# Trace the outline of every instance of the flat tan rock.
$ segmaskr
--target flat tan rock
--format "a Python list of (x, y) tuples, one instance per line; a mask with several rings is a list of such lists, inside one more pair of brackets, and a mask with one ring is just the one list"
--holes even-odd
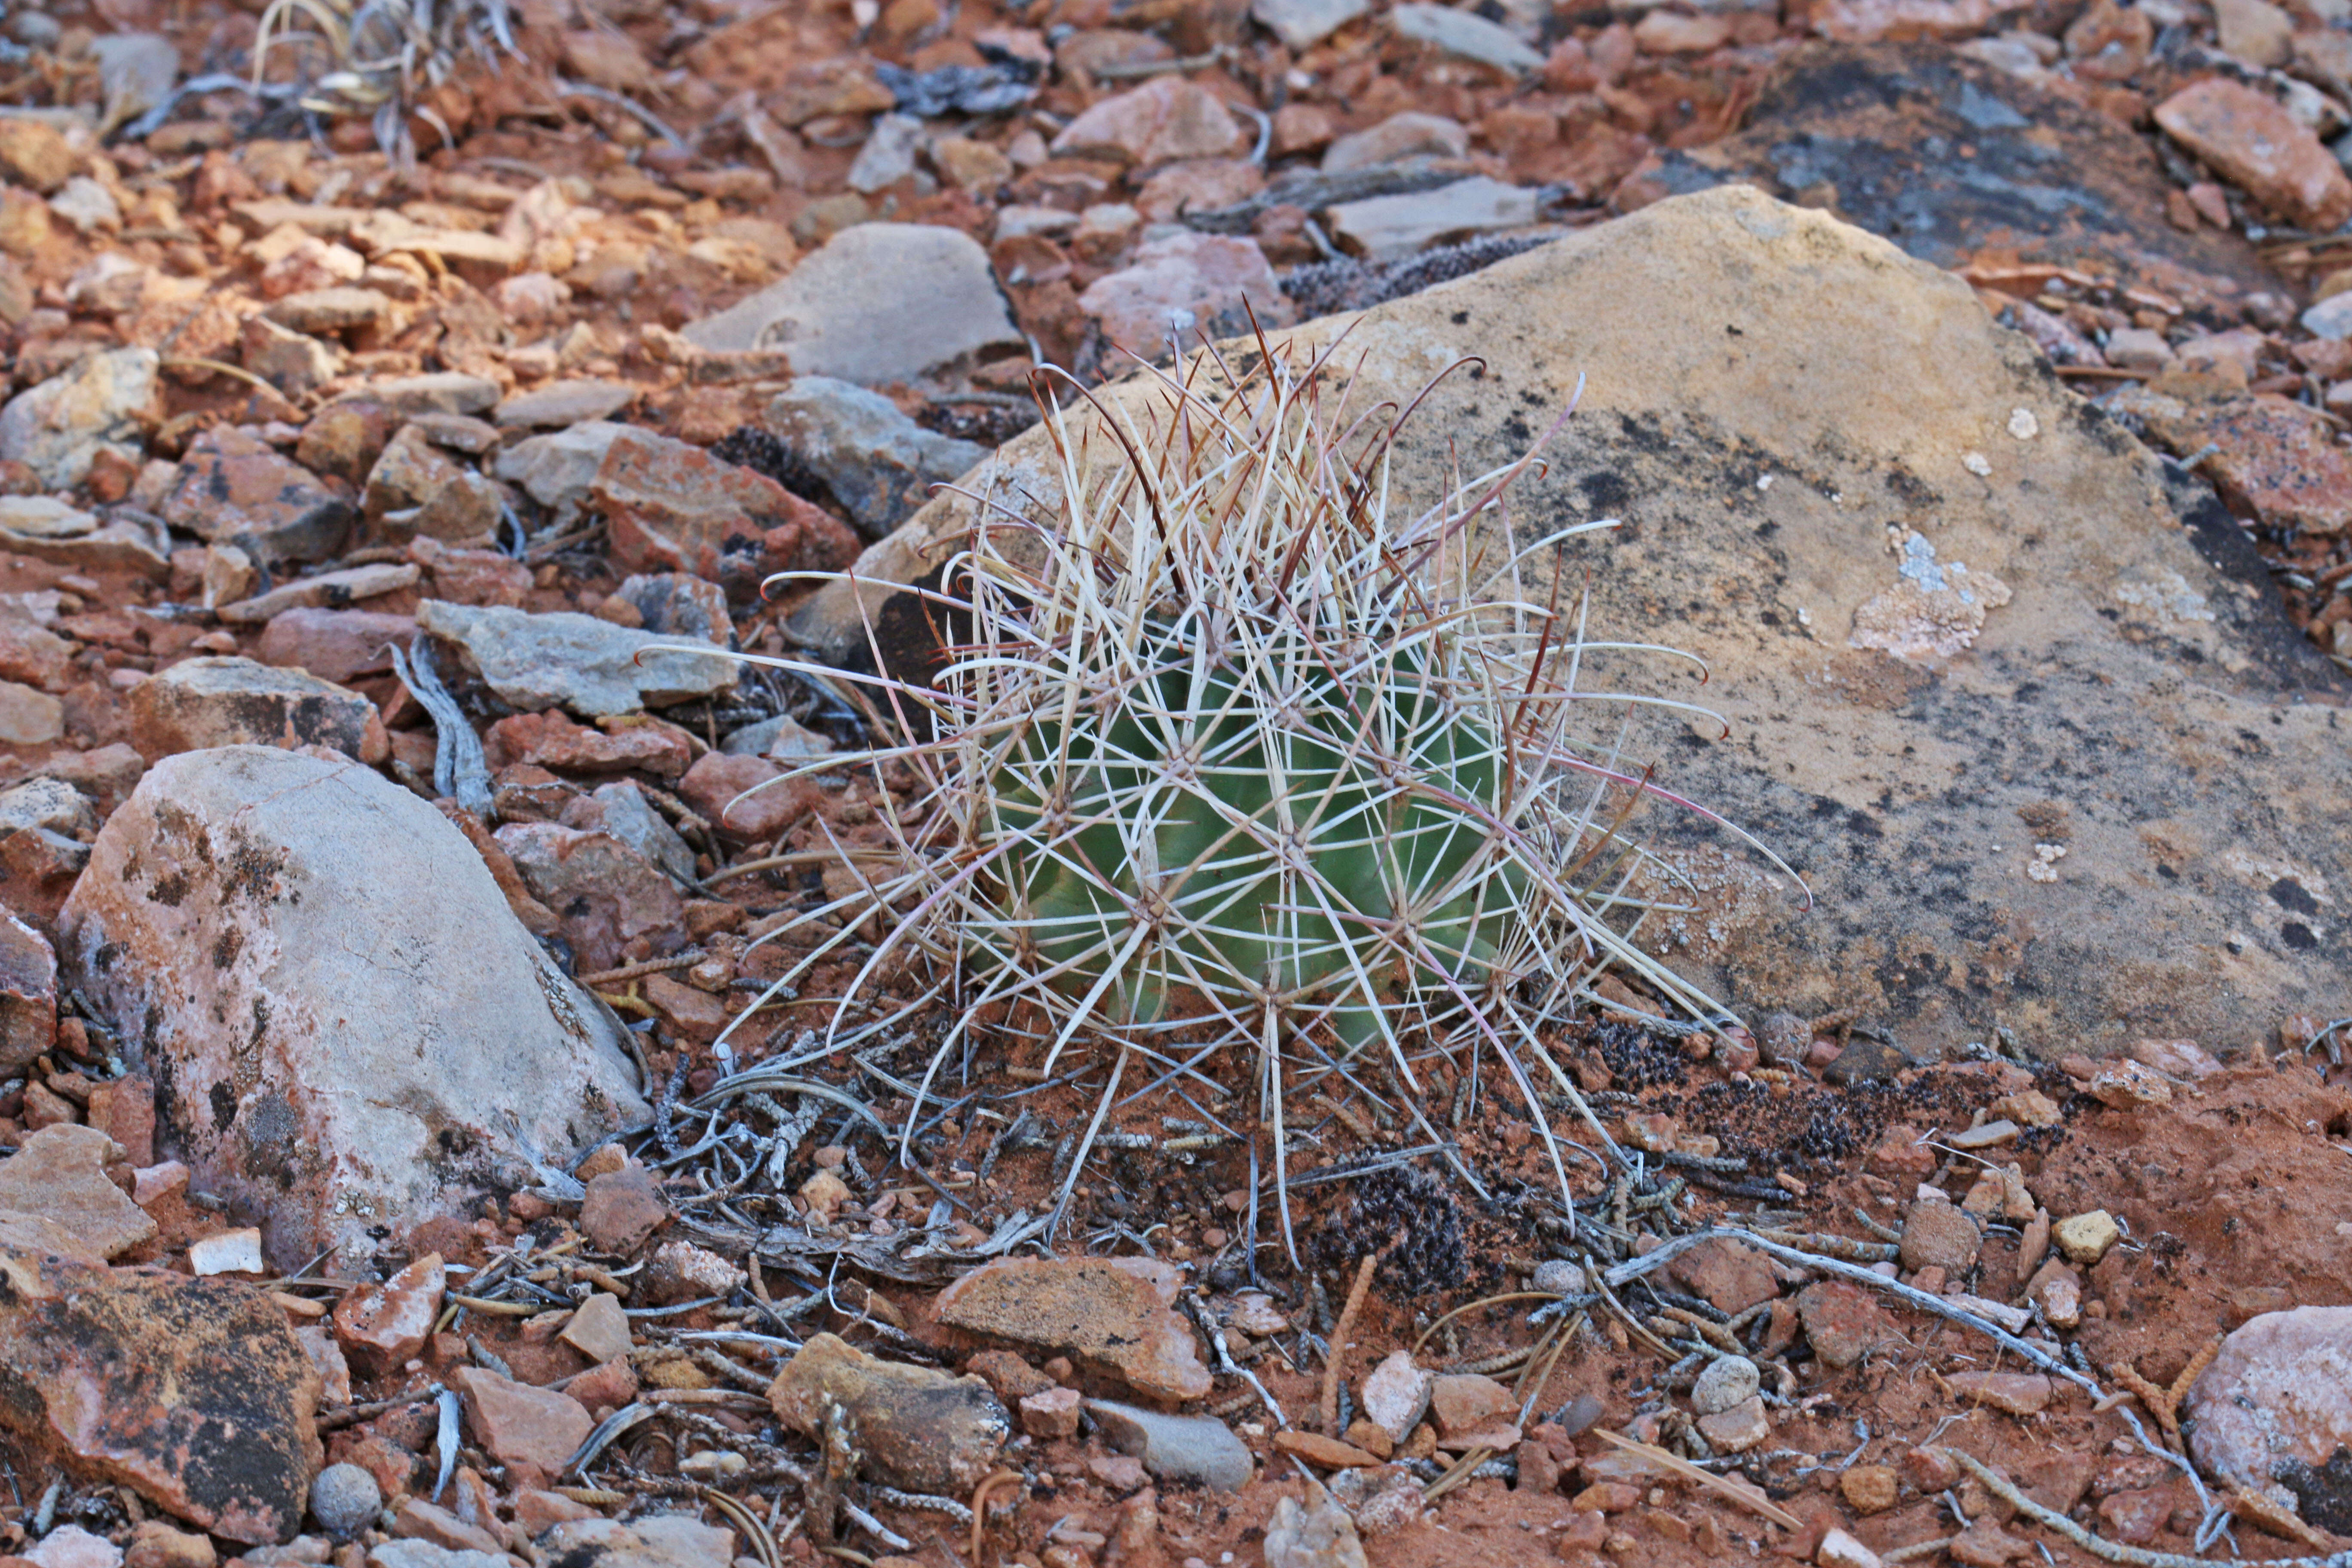
[(100, 1262), (118, 1258), (154, 1236), (155, 1225), (109, 1173), (116, 1169), (130, 1176), (126, 1152), (102, 1131), (75, 1123), (60, 1123), (34, 1131), (23, 1139), (15, 1156), (0, 1163), (0, 1209), (49, 1223), (79, 1244), (68, 1248), (42, 1248), (70, 1258), (95, 1253)]
[[(1475, 475), (1523, 455), (1583, 390), (1576, 413), (1510, 491), (1513, 544), (1611, 518), (1622, 524), (1531, 555), (1521, 585), (1542, 603), (1557, 569), (1571, 602), (1591, 571), (1591, 637), (1670, 643), (1706, 661), (1706, 684), (1612, 655), (1589, 679), (1709, 705), (1729, 721), (1637, 721), (1629, 767), (1755, 832), (1801, 871), (1811, 893), (1697, 817), (1653, 801), (1633, 820), (1664, 860), (1652, 891), (1696, 907), (1645, 927), (1658, 956), (1743, 1016), (1853, 1008), (1887, 1026), (1906, 1050), (1936, 1052), (2010, 1026), (2029, 1048), (2106, 1053), (2157, 1033), (2223, 1045), (2268, 1037), (2281, 1011), (2325, 1009), (2341, 988), (2331, 903), (2314, 918), (2288, 906), (2352, 885), (2352, 821), (2341, 811), (2341, 715), (2301, 694), (2341, 689), (2341, 678), (2279, 616), (2265, 571), (2222, 506), (2053, 378), (2026, 339), (1994, 325), (1967, 284), (1836, 218), (1733, 185), (1670, 199), (1359, 316), (1328, 317), (1277, 337), (1305, 353), (1348, 333), (1343, 361), (1362, 365), (1349, 407), (1408, 401), (1450, 363), (1478, 355), (1432, 391), (1398, 443), (1391, 504), (1430, 505), (1451, 460)], [(858, 562), (865, 583), (907, 582), (936, 562), (920, 546), (963, 536), (973, 503), (946, 490)], [(1042, 426), (1015, 437), (959, 486), (1017, 509), (1061, 495)], [(856, 597), (835, 585), (796, 614), (795, 631), (845, 656), (866, 647)], [(1107, 394), (1139, 410), (1158, 392), (1139, 376)], [(1501, 521), (1474, 541), (1496, 560)]]
[(1213, 1380), (1199, 1361), (1191, 1327), (1172, 1309), (1182, 1277), (1173, 1266), (1145, 1258), (1002, 1258), (960, 1279), (939, 1296), (933, 1309), (940, 1323), (982, 1336), (1065, 1354), (1118, 1377), (1140, 1393), (1169, 1400), (1199, 1399), (1209, 1393)]

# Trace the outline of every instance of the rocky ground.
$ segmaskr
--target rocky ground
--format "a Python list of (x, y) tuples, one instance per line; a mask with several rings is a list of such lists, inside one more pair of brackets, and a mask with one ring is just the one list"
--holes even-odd
[[(5, 13), (0, 46), (0, 1568), (779, 1568), (786, 1561), (1112, 1568), (1565, 1563), (2352, 1561), (2352, 1083), (2345, 1072), (2345, 671), (2352, 668), (2352, 9), (2338, 0), (1800, 0), (1764, 8), (1206, 0), (520, 5), (510, 52), (418, 59), (411, 113), (336, 114), (283, 85), (335, 66), (326, 9), (108, 0)], [(1111, 1065), (998, 1029), (922, 1085), (952, 1008), (909, 972), (875, 977), (837, 1042), (819, 1035), (880, 932), (772, 991), (921, 810), (906, 768), (788, 773), (876, 733), (853, 680), (737, 667), (724, 648), (864, 670), (927, 651), (906, 584), (971, 523), (969, 490), (1022, 505), (1056, 492), (1031, 373), (1143, 408), (1134, 360), (1256, 321), (1304, 350), (1343, 340), (1366, 401), (1428, 395), (1398, 457), (1401, 494), (1510, 459), (1582, 397), (1497, 529), (1513, 540), (1611, 515), (1626, 526), (1534, 574), (1592, 584), (1594, 626), (1701, 653), (1730, 722), (1637, 733), (1666, 778), (1761, 834), (1814, 895), (1664, 813), (1648, 820), (1682, 910), (1643, 935), (1751, 1024), (1664, 1036), (1622, 987), (1542, 1042), (1577, 1088), (1539, 1109), (1572, 1142), (1572, 1208), (1494, 1064), (1423, 1050), (1419, 1126), (1391, 1076), (1296, 1075), (1280, 1152), (1239, 1052), (1132, 1082), (1073, 1173)], [(866, 594), (785, 578), (856, 565)]]

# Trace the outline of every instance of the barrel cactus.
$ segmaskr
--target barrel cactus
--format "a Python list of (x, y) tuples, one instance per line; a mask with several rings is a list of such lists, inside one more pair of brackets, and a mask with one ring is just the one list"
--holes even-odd
[(1271, 351), (1237, 378), (1213, 354), (1160, 376), (1160, 398), (1048, 411), (1060, 498), (1039, 516), (1012, 517), (985, 509), (929, 600), (951, 647), (929, 684), (879, 678), (885, 706), (927, 709), (924, 738), (887, 752), (928, 781), (927, 815), (906, 833), (897, 869), (857, 895), (898, 912), (866, 968), (929, 958), (961, 997), (933, 1070), (980, 1016), (1043, 1040), (1047, 1070), (1072, 1043), (1108, 1041), (1160, 1056), (1231, 1041), (1256, 1050), (1271, 1121), (1279, 1125), (1286, 1071), (1375, 1051), (1414, 1083), (1407, 1054), (1433, 1040), (1490, 1047), (1530, 1100), (1530, 1067), (1574, 1092), (1537, 1041), (1543, 1020), (1570, 1014), (1612, 969), (1634, 975), (1682, 1021), (1713, 1021), (1724, 1011), (1637, 945), (1647, 857), (1625, 826), (1650, 784), (1616, 758), (1629, 704), (1685, 704), (1580, 685), (1602, 659), (1673, 650), (1587, 640), (1578, 603), (1560, 601), (1559, 534), (1504, 547), (1503, 499), (1528, 457), (1405, 512), (1391, 498), (1393, 407), (1338, 424), (1346, 399)]

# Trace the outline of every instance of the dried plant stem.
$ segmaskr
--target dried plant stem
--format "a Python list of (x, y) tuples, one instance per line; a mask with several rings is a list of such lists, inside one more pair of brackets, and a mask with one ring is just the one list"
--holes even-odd
[(1389, 1249), (1385, 1248), (1377, 1253), (1368, 1253), (1360, 1259), (1352, 1284), (1331, 1338), (1321, 1381), (1318, 1411), (1323, 1431), (1338, 1437), (1338, 1396), (1348, 1339), (1368, 1291), (1376, 1268)]

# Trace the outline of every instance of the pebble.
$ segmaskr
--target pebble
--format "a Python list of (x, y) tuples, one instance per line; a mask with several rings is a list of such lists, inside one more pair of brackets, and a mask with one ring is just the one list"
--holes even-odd
[(490, 416), (502, 430), (564, 428), (587, 423), (607, 421), (635, 401), (638, 389), (628, 383), (587, 379), (557, 382), (535, 390), (502, 399)]
[(441, 1311), (446, 1285), (446, 1274), (442, 1256), (434, 1252), (413, 1261), (382, 1283), (362, 1286), (348, 1292), (333, 1310), (331, 1321), (338, 1344), (363, 1371), (389, 1375), (421, 1352)]
[(614, 563), (632, 574), (686, 573), (717, 584), (736, 602), (756, 602), (766, 577), (780, 571), (824, 572), (847, 565), (859, 551), (856, 536), (832, 516), (757, 471), (715, 458), (700, 447), (630, 428), (610, 441), (592, 483), (589, 497), (604, 518)]
[(1025, 1434), (1043, 1442), (1070, 1438), (1077, 1433), (1082, 1395), (1074, 1388), (1055, 1387), (1021, 1397), (1017, 1405)]
[(371, 1472), (358, 1465), (340, 1462), (322, 1468), (311, 1485), (309, 1502), (310, 1517), (326, 1533), (338, 1540), (350, 1540), (373, 1525), (383, 1500), (383, 1492)]
[(1457, 1373), (1435, 1375), (1431, 1387), (1429, 1410), (1441, 1446), (1459, 1452), (1476, 1446), (1502, 1450), (1516, 1447), (1521, 1436), (1517, 1426), (1518, 1402), (1508, 1388), (1495, 1379), (1479, 1374)]
[(207, 1535), (179, 1530), (161, 1521), (148, 1520), (135, 1526), (124, 1554), (124, 1568), (215, 1568), (220, 1555)]
[(94, 231), (120, 229), (123, 222), (121, 209), (108, 187), (87, 175), (74, 175), (48, 201), (49, 210), (85, 236)]
[(1697, 1430), (1718, 1453), (1740, 1453), (1759, 1446), (1769, 1438), (1772, 1430), (1759, 1394), (1751, 1395), (1718, 1413), (1700, 1415), (1696, 1423)]
[(1313, 1488), (1305, 1505), (1286, 1494), (1279, 1499), (1266, 1525), (1263, 1546), (1265, 1568), (1367, 1568), (1366, 1555), (1351, 1517), (1327, 1490)]
[(1412, 160), (1432, 158), (1460, 159), (1469, 155), (1471, 138), (1468, 129), (1449, 117), (1415, 110), (1405, 110), (1392, 114), (1367, 129), (1335, 139), (1326, 150), (1319, 165), (1324, 174), (1339, 174)]
[(343, 550), (355, 514), (352, 504), (299, 463), (281, 455), (274, 447), (244, 430), (224, 426), (202, 432), (192, 441), (157, 513), (172, 526), (255, 555), (275, 567), (284, 562), (322, 561)]
[(1699, 1373), (1691, 1392), (1692, 1408), (1700, 1415), (1714, 1415), (1727, 1411), (1758, 1394), (1760, 1384), (1760, 1373), (1755, 1363), (1743, 1356), (1726, 1356), (1710, 1362)]
[(967, 1495), (994, 1467), (998, 1454), (1012, 1436), (1011, 1420), (1002, 1403), (982, 1379), (871, 1357), (828, 1332), (813, 1335), (784, 1366), (767, 1392), (777, 1418), (793, 1430), (813, 1436), (820, 1432), (823, 1403), (837, 1402), (854, 1424), (871, 1479), (918, 1491)]
[(545, 822), (517, 822), (499, 826), (495, 836), (533, 898), (558, 915), (560, 933), (589, 972), (614, 968), (672, 953), (685, 945), (684, 912), (679, 895), (665, 871), (614, 835)]
[[(162, 1268), (114, 1269), (0, 1249), (0, 1268), (10, 1287), (0, 1299), (0, 1364), (8, 1367), (9, 1395), (1, 1419), (78, 1473), (108, 1475), (163, 1513), (226, 1541), (251, 1547), (282, 1540), (300, 1522), (317, 1449), (310, 1408), (317, 1391), (307, 1355), (287, 1325), (285, 1312), (255, 1286), (223, 1279), (198, 1280)], [(110, 1565), (121, 1561), (119, 1549), (100, 1540), (95, 1549), (77, 1543), (67, 1525), (45, 1539), (62, 1568), (100, 1549)], [(0, 1173), (26, 1162), (21, 1152), (0, 1164)]]
[(832, 376), (801, 376), (769, 403), (764, 424), (819, 478), (867, 540), (882, 537), (929, 500), (932, 485), (954, 480), (989, 458), (989, 448), (924, 429), (881, 395)]
[(1883, 1512), (1895, 1506), (1899, 1495), (1898, 1478), (1895, 1468), (1885, 1465), (1871, 1464), (1848, 1466), (1839, 1476), (1840, 1490), (1846, 1501), (1857, 1513), (1866, 1515)]
[(707, 351), (730, 352), (788, 348), (793, 371), (868, 385), (918, 379), (994, 351), (1026, 352), (1026, 341), (1012, 319), (986, 252), (974, 239), (954, 229), (927, 225), (867, 223), (842, 231), (803, 259), (786, 277), (728, 310), (681, 329), (687, 341)]
[(1545, 58), (1507, 29), (1475, 14), (1433, 4), (1415, 4), (1395, 5), (1390, 16), (1391, 27), (1400, 37), (1428, 44), (1444, 52), (1484, 64), (1512, 76), (1541, 68)]
[(2260, 206), (2303, 227), (2321, 232), (2333, 230), (2352, 216), (2352, 180), (2317, 136), (2264, 92), (2225, 78), (2206, 77), (2179, 90), (2155, 108), (2152, 118), (2168, 136), (2243, 190)]
[(1054, 153), (1071, 156), (1110, 155), (1147, 167), (1177, 160), (1220, 157), (1242, 149), (1246, 144), (1241, 124), (1215, 94), (1181, 76), (1163, 74), (1135, 89), (1102, 99), (1074, 120), (1050, 143)]
[(150, 348), (128, 348), (90, 354), (65, 372), (19, 394), (0, 409), (0, 458), (28, 464), (43, 489), (63, 491), (82, 482), (101, 450), (135, 464), (143, 458), (144, 423), (152, 416), (158, 390), (159, 356)]
[(1272, 1446), (1279, 1452), (1294, 1455), (1313, 1466), (1325, 1470), (1378, 1467), (1382, 1461), (1379, 1457), (1347, 1441), (1296, 1428), (1288, 1428), (1275, 1433)]
[(1733, 1237), (1715, 1237), (1702, 1242), (1673, 1259), (1666, 1268), (1670, 1278), (1707, 1300), (1715, 1309), (1733, 1315), (1777, 1297), (1780, 1287), (1768, 1256)]
[(1365, 1417), (1383, 1430), (1393, 1442), (1403, 1442), (1429, 1409), (1433, 1383), (1433, 1374), (1417, 1366), (1410, 1352), (1401, 1349), (1391, 1352), (1365, 1377), (1360, 1392), (1360, 1404)]
[(423, 574), (415, 564), (405, 563), (373, 563), (291, 581), (265, 594), (216, 606), (215, 613), (221, 620), (234, 626), (259, 626), (289, 611), (307, 609), (335, 610), (356, 602), (380, 597), (415, 586)]
[(1797, 1296), (1797, 1307), (1816, 1357), (1832, 1369), (1843, 1369), (1854, 1365), (1870, 1348), (1886, 1343), (1897, 1337), (1894, 1323), (1863, 1288), (1842, 1280), (1824, 1280), (1807, 1287)]
[(1881, 1560), (1877, 1553), (1843, 1529), (1833, 1528), (1824, 1533), (1814, 1555), (1815, 1563), (1826, 1568), (1880, 1568)]
[(2096, 1264), (2120, 1238), (2120, 1227), (2104, 1208), (2055, 1221), (2051, 1229), (2052, 1240), (2069, 1261), (2084, 1268)]
[(1370, 13), (1370, 0), (1253, 0), (1251, 15), (1259, 24), (1276, 35), (1294, 54), (1303, 53), (1348, 23)]
[(1975, 1220), (1963, 1209), (1940, 1198), (1915, 1200), (1909, 1210), (1901, 1232), (1900, 1257), (1905, 1270), (1916, 1271), (1937, 1266), (1951, 1279), (1964, 1275), (1975, 1265), (1981, 1244), (1981, 1234)]
[(67, 1122), (40, 1128), (20, 1138), (15, 1155), (0, 1163), (0, 1208), (49, 1220), (75, 1237), (80, 1246), (110, 1261), (142, 1245), (155, 1234), (155, 1223), (130, 1199), (112, 1176), (118, 1170), (129, 1178), (127, 1154), (112, 1139), (95, 1128)]
[[(12, 912), (0, 917), (0, 1075), (15, 1078), (52, 1048), (56, 1037), (58, 993), (56, 954), (47, 936)], [(9, 825), (0, 837), (40, 826), (32, 822)]]
[(464, 1366), (449, 1373), (449, 1381), (464, 1395), (467, 1426), (490, 1458), (520, 1472), (515, 1479), (533, 1485), (531, 1472), (549, 1479), (559, 1474), (595, 1424), (587, 1410), (566, 1394), (526, 1384), (479, 1367)]
[(1538, 192), (1476, 174), (1433, 190), (1372, 197), (1338, 204), (1328, 209), (1332, 238), (1351, 254), (1374, 261), (1394, 260), (1415, 254), (1435, 243), (1527, 226), (1537, 221)]
[(1173, 1401), (1202, 1398), (1213, 1387), (1212, 1376), (1199, 1361), (1192, 1326), (1173, 1310), (1182, 1276), (1171, 1264), (1139, 1258), (1024, 1258), (1000, 1259), (962, 1276), (934, 1300), (933, 1315), (944, 1326), (1067, 1356), (1090, 1368), (1117, 1376), (1141, 1394)]
[(0, 681), (0, 742), (21, 746), (47, 745), (61, 738), (64, 729), (64, 708), (58, 699), (15, 681)]
[(556, 1337), (600, 1365), (625, 1357), (631, 1348), (632, 1337), (625, 1310), (618, 1298), (606, 1291), (596, 1291), (575, 1310)]
[(207, 657), (182, 660), (136, 687), (131, 696), (130, 742), (150, 763), (176, 754), (227, 746), (324, 747), (373, 764), (387, 757), (390, 746), (376, 705), (362, 694), (297, 670), (278, 668), (239, 657)]
[(533, 615), (508, 607), (460, 605), (428, 598), (415, 612), (419, 627), (460, 646), (495, 693), (513, 708), (539, 712), (556, 706), (592, 719), (730, 690), (735, 685), (736, 667), (724, 658), (656, 650), (664, 639), (572, 612)]
[(1276, 283), (1270, 265), (1254, 238), (1188, 231), (1149, 241), (1139, 247), (1128, 266), (1094, 280), (1078, 298), (1078, 309), (1097, 320), (1108, 341), (1148, 360), (1164, 355), (1171, 336), (1181, 344), (1196, 344), (1202, 331), (1214, 338), (1238, 323), (1223, 321), (1247, 302), (1263, 325), (1287, 325), (1295, 315)]
[(69, 1523), (58, 1525), (21, 1554), (38, 1568), (122, 1568), (124, 1552), (105, 1538)]
[(1944, 1379), (1964, 1403), (1979, 1403), (2015, 1415), (2035, 1415), (2048, 1406), (2053, 1394), (2053, 1384), (2044, 1374), (1977, 1371), (1950, 1373)]
[[(650, 1117), (614, 1027), (589, 1006), (513, 916), (478, 850), (431, 805), (367, 767), (270, 747), (235, 745), (173, 755), (154, 765), (98, 835), (85, 874), (58, 920), (64, 952), (120, 951), (122, 961), (101, 972), (84, 965), (83, 989), (100, 1022), (137, 1020), (158, 1082), (170, 1076), (160, 1141), (194, 1171), (201, 1186), (267, 1214), (270, 1260), (290, 1269), (329, 1247), (352, 1248), (339, 1271), (355, 1275), (379, 1249), (383, 1215), (415, 1224), (478, 1204), (477, 1171), (569, 1159), (580, 1143)], [(266, 1029), (223, 1031), (221, 1017), (266, 1018)], [(449, 1161), (439, 1138), (467, 1141), (468, 1159)], [(362, 956), (398, 952), (397, 965)]]
[(392, 313), (392, 300), (379, 290), (353, 286), (338, 286), (301, 290), (278, 299), (266, 311), (267, 319), (289, 331), (312, 335), (337, 333), (372, 325)]
[(259, 1228), (243, 1227), (212, 1235), (191, 1244), (186, 1252), (192, 1274), (203, 1278), (230, 1273), (262, 1274), (265, 1270)]
[(1138, 1458), (1148, 1471), (1163, 1482), (1199, 1484), (1218, 1491), (1236, 1491), (1255, 1474), (1255, 1461), (1247, 1447), (1222, 1422), (1211, 1416), (1171, 1415), (1097, 1399), (1089, 1399), (1086, 1407), (1101, 1426), (1105, 1440), (1116, 1450)]
[(870, 195), (882, 191), (914, 174), (917, 156), (927, 137), (922, 121), (912, 116), (895, 112), (877, 116), (845, 180), (851, 190)]
[(2032, 1545), (2000, 1529), (1990, 1517), (1982, 1517), (1950, 1541), (1946, 1550), (1952, 1561), (1965, 1568), (2001, 1568), (2012, 1561), (2033, 1556)]
[(376, 611), (296, 607), (271, 616), (254, 650), (259, 663), (299, 669), (326, 681), (343, 685), (359, 677), (389, 672), (393, 649), (409, 649), (417, 633), (414, 616)]
[(2209, 1475), (2294, 1510), (2304, 1521), (2337, 1533), (2352, 1532), (2352, 1490), (2343, 1479), (2340, 1454), (2352, 1447), (2352, 1307), (2297, 1307), (2252, 1318), (2231, 1332), (2215, 1359), (2190, 1388), (2182, 1406), (2192, 1454)]
[(569, 526), (576, 518), (609, 447), (629, 426), (601, 420), (590, 420), (551, 434), (526, 437), (503, 448), (492, 462), (496, 478), (520, 487), (552, 515), (557, 525)]
[(634, 1162), (616, 1170), (598, 1173), (588, 1180), (580, 1217), (581, 1228), (602, 1252), (621, 1255), (632, 1254), (669, 1215), (648, 1170)]

